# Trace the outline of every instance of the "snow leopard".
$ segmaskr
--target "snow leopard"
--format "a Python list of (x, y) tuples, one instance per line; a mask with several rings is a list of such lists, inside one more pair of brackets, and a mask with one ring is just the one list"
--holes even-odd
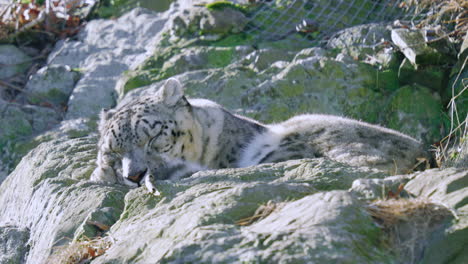
[(177, 79), (169, 78), (155, 94), (147, 96), (141, 96), (113, 110), (103, 110), (100, 116), (97, 166), (90, 179), (97, 181), (116, 182), (135, 187), (145, 185), (152, 194), (160, 194), (154, 184), (159, 180), (176, 180), (190, 175), (200, 170), (226, 168), (235, 168), (251, 166), (263, 163), (272, 163), (295, 159), (324, 157), (353, 166), (364, 166), (374, 168), (392, 174), (407, 173), (413, 169), (419, 158), (428, 158), (422, 143), (411, 137), (397, 131), (355, 120), (337, 116), (317, 114), (305, 114), (296, 116), (278, 124), (264, 124), (253, 119), (232, 113), (216, 103), (205, 99), (187, 99), (181, 84)]

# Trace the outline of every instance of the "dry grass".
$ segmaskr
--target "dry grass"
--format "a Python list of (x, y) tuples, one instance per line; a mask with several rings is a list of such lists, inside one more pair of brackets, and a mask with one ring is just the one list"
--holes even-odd
[[(466, 100), (468, 92), (468, 78), (461, 79), (461, 75), (468, 65), (468, 57), (460, 57), (461, 61), (455, 81), (451, 88), (452, 97), (447, 107), (449, 117), (451, 122), (449, 131), (447, 136), (437, 143), (434, 150), (439, 167), (450, 166), (458, 161), (458, 159), (463, 159), (460, 154), (466, 155), (461, 152), (463, 145), (466, 149), (468, 138), (468, 116), (465, 109), (461, 109), (456, 105), (462, 100)], [(409, 7), (415, 7), (415, 13), (427, 13), (428, 10), (432, 11), (419, 25), (420, 27), (431, 26), (436, 27), (440, 26), (446, 34), (430, 41), (436, 41), (442, 38), (450, 38), (452, 41), (460, 43), (466, 38), (468, 30), (468, 0), (403, 0), (402, 5)], [(456, 87), (461, 82), (461, 89)]]
[(10, 38), (15, 38), (20, 32), (32, 32), (41, 33), (52, 38), (56, 37), (63, 38), (74, 35), (80, 30), (82, 23), (81, 18), (77, 15), (73, 15), (81, 8), (87, 5), (86, 1), (82, 0), (60, 0), (52, 2), (48, 0), (44, 1), (28, 0), (30, 1), (9, 1), (12, 3), (0, 4), (0, 40), (5, 39), (11, 41)]
[(258, 208), (257, 209), (252, 216), (238, 220), (236, 224), (240, 226), (247, 226), (252, 224), (255, 222), (265, 218), (278, 208), (282, 206), (283, 203), (275, 203), (272, 201), (268, 201), (266, 205), (262, 205)]
[(448, 28), (452, 28), (452, 31), (448, 35), (452, 36), (460, 40), (463, 38), (468, 30), (468, 1), (464, 0), (407, 0), (402, 2), (409, 6), (416, 6), (415, 13), (424, 12), (428, 10), (432, 10), (432, 14), (422, 21), (421, 25), (436, 25), (441, 24)]
[(426, 199), (391, 199), (389, 200), (379, 200), (370, 204), (367, 209), (376, 222), (386, 234), (386, 239), (395, 253), (403, 263), (419, 263), (425, 249), (428, 238), (441, 228), (445, 220), (453, 216), (452, 211), (445, 206), (431, 202)]
[(402, 221), (422, 221), (433, 220), (437, 221), (443, 219), (448, 216), (452, 215), (451, 211), (446, 207), (442, 205), (430, 202), (425, 199), (391, 199), (387, 200), (379, 200), (374, 202), (369, 205), (368, 210), (374, 219), (384, 228), (390, 228)]
[[(452, 97), (447, 107), (449, 109), (450, 127), (448, 135), (441, 140), (434, 150), (437, 162), (440, 167), (450, 166), (454, 163), (457, 163), (459, 159), (465, 159), (460, 155), (467, 155), (467, 153), (463, 153), (463, 148), (467, 149), (468, 141), (468, 114), (462, 114), (467, 112), (465, 108), (464, 111), (459, 111), (459, 107), (456, 107), (460, 100), (466, 100), (468, 97), (468, 78), (460, 79), (460, 76), (468, 65), (468, 57), (465, 57), (460, 69), (451, 88)], [(462, 88), (458, 91), (456, 86), (460, 82)], [(461, 105), (466, 105), (466, 101), (464, 104)]]
[(79, 241), (73, 241), (68, 245), (61, 246), (55, 248), (52, 256), (48, 259), (47, 263), (56, 264), (78, 264), (87, 263), (98, 256), (102, 255), (109, 249), (112, 244), (110, 236), (105, 237), (101, 237), (90, 239), (86, 239)]

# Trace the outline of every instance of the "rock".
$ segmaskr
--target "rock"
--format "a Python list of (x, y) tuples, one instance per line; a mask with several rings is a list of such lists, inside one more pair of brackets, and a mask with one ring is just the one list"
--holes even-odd
[(350, 56), (354, 59), (367, 63), (378, 66), (384, 69), (397, 67), (399, 60), (391, 45), (389, 44), (391, 31), (391, 25), (373, 23), (371, 24), (360, 25), (344, 29), (334, 34), (327, 43), (326, 47), (329, 49), (340, 49), (340, 53)]
[[(212, 228), (196, 228), (192, 234), (183, 242), (170, 248), (162, 260), (165, 263), (177, 263), (189, 261), (199, 263), (210, 262), (219, 263), (234, 262), (238, 260), (245, 262), (260, 262), (281, 263), (286, 262), (309, 263), (340, 263), (348, 261), (355, 263), (379, 263), (390, 259), (381, 248), (376, 248), (372, 246), (373, 241), (372, 236), (379, 233), (369, 216), (360, 208), (360, 203), (344, 191), (319, 193), (288, 203), (271, 214), (264, 219), (248, 227), (235, 229), (221, 226), (216, 226)], [(364, 249), (369, 250), (368, 258), (357, 252)], [(353, 243), (354, 239), (361, 239), (366, 242), (357, 245)], [(352, 222), (360, 224), (350, 226)], [(225, 235), (229, 235), (230, 239), (226, 239)], [(342, 221), (345, 217), (349, 221)], [(197, 236), (201, 238), (194, 241)]]
[(0, 186), (1, 184), (4, 181), (8, 175), (9, 171), (8, 172), (9, 168), (10, 167), (5, 164), (0, 160)]
[[(446, 85), (443, 90), (444, 92), (443, 97), (448, 101), (453, 98), (454, 102), (453, 108), (455, 106), (459, 117), (454, 117), (462, 120), (459, 121), (462, 122), (463, 118), (468, 116), (468, 85), (466, 80), (468, 79), (468, 57), (463, 58), (465, 59), (460, 59), (457, 64), (455, 64), (451, 72), (449, 77), (449, 81)], [(458, 125), (458, 120), (454, 124)], [(467, 53), (468, 56), (468, 50)]]
[[(261, 81), (260, 77), (254, 77), (256, 72), (245, 66), (237, 66), (233, 65), (230, 67), (192, 71), (183, 73), (175, 76), (185, 85), (185, 90), (186, 94), (193, 98), (206, 98), (211, 99), (224, 106), (239, 113), (244, 113), (242, 108), (241, 100), (243, 93), (251, 87), (257, 86)], [(158, 90), (165, 81), (160, 81), (139, 89), (135, 89), (129, 92), (127, 96), (121, 95), (123, 98), (119, 104), (121, 105), (138, 96), (152, 94)]]
[(446, 168), (448, 169), (436, 169), (430, 170), (416, 174), (413, 180), (409, 181), (405, 187), (408, 192), (419, 197), (426, 197), (433, 201), (441, 203), (449, 207), (454, 209), (458, 218), (446, 226), (442, 233), (437, 232), (430, 237), (429, 246), (425, 252), (421, 263), (464, 263), (467, 257), (466, 250), (468, 243), (467, 239), (468, 235), (468, 206), (466, 202), (468, 198), (468, 171), (464, 169)]
[[(19, 158), (25, 154), (24, 152), (30, 150), (32, 146), (36, 146), (33, 141), (29, 140), (30, 137), (53, 127), (61, 121), (61, 116), (57, 112), (50, 108), (28, 105), (22, 105), (15, 103), (10, 103), (0, 99), (0, 151), (0, 160), (2, 160), (2, 167), (0, 167), (0, 171), (9, 171)], [(2, 178), (0, 176), (0, 184)]]
[[(96, 115), (102, 107), (112, 107), (119, 95), (119, 107), (136, 96), (154, 93), (168, 77), (174, 76), (182, 82), (189, 96), (213, 99), (233, 111), (267, 122), (280, 121), (298, 113), (311, 112), (343, 115), (392, 127), (429, 142), (440, 136), (443, 108), (435, 87), (410, 81), (403, 83), (394, 67), (399, 64), (398, 54), (380, 42), (389, 38), (389, 27), (377, 24), (361, 26), (345, 30), (330, 40), (328, 48), (310, 48), (311, 42), (296, 32), (276, 42), (253, 44), (239, 35), (230, 35), (245, 28), (243, 13), (232, 7), (217, 10), (198, 6), (183, 14), (186, 7), (203, 1), (179, 0), (167, 12), (158, 14), (137, 9), (115, 20), (92, 20), (75, 39), (59, 42), (48, 60), (48, 69), (73, 69), (83, 73), (69, 100), (67, 118), (50, 131), (45, 120), (59, 120), (48, 108), (0, 102), (2, 118), (0, 143), (5, 142), (1, 154), (10, 157), (31, 150), (0, 186), (0, 249), (9, 248), (11, 240), (2, 239), (3, 232), (23, 244), (12, 253), (27, 264), (46, 263), (65, 250), (70, 241), (77, 242), (102, 236), (111, 245), (103, 255), (93, 259), (92, 263), (227, 263), (231, 262), (306, 263), (395, 263), (401, 260), (393, 252), (400, 252), (388, 243), (388, 235), (369, 212), (368, 201), (385, 197), (388, 189), (396, 191), (401, 184), (409, 181), (405, 189), (409, 196), (429, 196), (444, 201), (458, 213), (459, 219), (440, 227), (439, 221), (430, 221), (427, 234), (413, 241), (414, 222), (408, 221), (394, 226), (401, 240), (415, 247), (417, 256), (427, 263), (462, 261), (467, 257), (462, 251), (466, 244), (466, 170), (432, 170), (407, 176), (388, 177), (371, 169), (350, 167), (324, 158), (296, 160), (244, 168), (202, 171), (179, 181), (159, 181), (155, 184), (163, 195), (157, 197), (149, 195), (145, 188), (129, 189), (123, 186), (88, 182), (96, 157)], [(296, 1), (297, 8), (287, 9), (288, 14), (300, 21), (307, 10), (301, 1)], [(347, 13), (339, 21), (329, 20), (338, 27), (351, 24), (362, 18)], [(298, 50), (290, 48), (291, 43), (300, 40), (308, 45), (306, 49)], [(307, 3), (307, 8), (329, 6), (330, 1)], [(18, 143), (16, 136), (28, 138), (44, 130), (48, 131), (30, 140)], [(296, 23), (279, 19), (286, 31)], [(286, 7), (286, 2), (268, 4), (270, 8)], [(258, 12), (254, 22), (261, 21), (266, 13)], [(318, 31), (329, 25), (320, 21)], [(369, 13), (363, 4), (359, 14)], [(133, 89), (150, 83), (145, 89)], [(375, 56), (375, 63), (366, 59)]]
[(116, 95), (114, 89), (118, 77), (125, 71), (147, 58), (152, 52), (159, 37), (159, 33), (168, 19), (166, 13), (155, 13), (140, 8), (134, 10), (115, 20), (91, 20), (78, 35), (77, 40), (59, 42), (48, 58), (48, 64), (67, 66), (72, 69), (78, 69), (84, 74), (76, 85), (69, 99), (66, 119), (71, 119), (90, 116), (98, 114), (102, 108), (111, 108), (115, 103)]
[(0, 79), (3, 79), (11, 77), (17, 74), (22, 74), (28, 69), (31, 64), (31, 58), (24, 53), (16, 47), (12, 45), (0, 45), (0, 65), (2, 65), (0, 68)]
[(67, 244), (73, 236), (76, 230), (88, 220), (105, 221), (111, 221), (112, 219), (103, 215), (99, 217), (95, 216), (98, 211), (110, 207), (117, 212), (123, 208), (125, 188), (121, 186), (107, 186), (92, 184), (86, 181), (93, 169), (92, 161), (95, 157), (95, 138), (83, 138), (69, 139), (65, 137), (60, 139), (46, 142), (40, 145), (23, 158), (16, 168), (0, 186), (0, 225), (12, 223), (21, 228), (28, 227), (30, 231), (29, 240), (30, 249), (25, 263), (46, 263), (49, 256), (56, 246)]
[(350, 191), (360, 196), (360, 198), (370, 201), (380, 199), (386, 199), (390, 191), (400, 197), (408, 197), (407, 192), (399, 193), (400, 186), (406, 184), (410, 180), (410, 176), (406, 175), (396, 175), (398, 176), (393, 176), (382, 179), (358, 179), (353, 182)]
[[(439, 93), (446, 90), (448, 74), (447, 68), (440, 66), (431, 66), (419, 67), (415, 68), (408, 60), (403, 60), (399, 66), (398, 71), (398, 79), (400, 86), (417, 84), (429, 88), (431, 91)], [(445, 100), (446, 96), (441, 93)]]
[[(283, 51), (274, 49), (260, 49), (254, 51), (246, 56), (244, 60), (241, 63), (248, 66), (252, 70), (260, 72), (274, 67), (275, 63), (284, 63), (286, 66), (296, 55), (296, 53), (292, 52)], [(279, 66), (278, 70), (283, 67)]]
[(466, 58), (467, 54), (467, 52), (466, 52), (468, 48), (468, 32), (466, 32), (465, 35), (465, 37), (460, 48), (459, 54), (459, 58), (463, 58), (463, 54), (464, 54)]
[(171, 35), (177, 38), (199, 37), (203, 39), (216, 40), (229, 33), (240, 33), (248, 23), (248, 18), (231, 4), (226, 4), (222, 6), (215, 3), (211, 5), (209, 4), (205, 7), (192, 7), (189, 9), (182, 10), (178, 16), (175, 16), (171, 23)]
[(27, 90), (26, 96), (29, 103), (36, 104), (45, 103), (45, 102), (60, 106), (66, 105), (69, 97), (73, 90), (75, 83), (79, 78), (79, 73), (71, 70), (69, 66), (59, 65), (50, 65), (42, 68), (35, 74), (31, 78), (26, 85), (25, 89)]
[(29, 230), (26, 228), (19, 228), (15, 226), (0, 226), (0, 263), (24, 263), (24, 261), (29, 249), (29, 245), (28, 241), (29, 237)]
[[(370, 100), (363, 101), (364, 98), (373, 98), (374, 102), (384, 99), (379, 94), (368, 88), (367, 82), (371, 82), (372, 76), (359, 65), (340, 62), (326, 56), (320, 57), (314, 56), (293, 61), (276, 74), (257, 85), (250, 88), (242, 96), (242, 104), (248, 107), (253, 118), (266, 122), (278, 122), (286, 119), (297, 113), (322, 113), (340, 115), (345, 115), (356, 118), (362, 118), (369, 122), (376, 122), (378, 115), (372, 105), (366, 104)], [(365, 112), (366, 117), (360, 115)], [(361, 78), (355, 78), (358, 74)], [(352, 100), (353, 106), (349, 105)]]
[(200, 20), (200, 28), (203, 34), (215, 34), (240, 33), (245, 27), (248, 22), (247, 17), (240, 11), (235, 8), (231, 7), (226, 7), (214, 8), (214, 4), (206, 6), (210, 13), (201, 16), (203, 17)]
[(410, 86), (408, 85), (400, 88), (391, 95), (387, 106), (383, 109), (383, 113), (386, 113), (385, 116), (387, 127), (401, 131), (425, 142), (430, 143), (438, 141), (442, 136), (440, 130), (440, 125), (444, 117), (440, 114), (444, 109), (438, 94), (431, 93), (431, 91), (425, 87), (417, 85)]
[(239, 46), (237, 47), (199, 47), (185, 48), (182, 53), (180, 50), (173, 51), (173, 56), (169, 58), (164, 58), (156, 56), (152, 59), (147, 60), (145, 64), (140, 68), (144, 69), (137, 74), (128, 74), (122, 77), (117, 84), (116, 89), (121, 99), (128, 91), (143, 86), (181, 73), (205, 69), (223, 68), (231, 64), (235, 64), (247, 54), (252, 52), (252, 48), (245, 46)]
[[(463, 140), (457, 145), (455, 145), (454, 153), (456, 154), (454, 158), (445, 164), (444, 164), (447, 168), (450, 165), (454, 167), (468, 169), (468, 140)], [(465, 120), (465, 124), (468, 123), (468, 115)], [(468, 136), (466, 131), (464, 137), (465, 138)]]
[[(144, 263), (149, 262), (174, 263), (188, 262), (197, 263), (222, 263), (239, 261), (278, 262), (286, 261), (309, 262), (339, 262), (346, 259), (357, 263), (361, 262), (378, 263), (387, 258), (383, 250), (373, 244), (379, 232), (369, 216), (362, 208), (363, 204), (345, 191), (316, 192), (320, 190), (342, 189), (350, 186), (353, 175), (359, 171), (325, 159), (316, 160), (298, 160), (239, 169), (229, 169), (199, 172), (192, 176), (176, 183), (167, 181), (159, 182), (158, 187), (164, 197), (153, 197), (145, 196), (142, 189), (131, 190), (126, 196), (126, 207), (120, 219), (111, 229), (116, 242), (104, 255), (95, 260), (95, 263), (124, 262), (131, 260)], [(277, 209), (270, 215), (249, 226), (239, 226), (235, 223), (252, 216), (259, 206), (270, 201), (277, 205)], [(359, 237), (365, 241), (358, 247), (352, 240)], [(370, 251), (369, 260), (361, 254), (363, 248)], [(376, 175), (370, 171), (361, 171), (365, 174)]]
[(415, 67), (418, 65), (438, 65), (444, 62), (443, 57), (437, 50), (428, 46), (422, 32), (418, 30), (412, 30), (404, 28), (392, 29), (391, 36), (392, 40), (396, 46), (398, 46), (400, 50), (405, 56)]

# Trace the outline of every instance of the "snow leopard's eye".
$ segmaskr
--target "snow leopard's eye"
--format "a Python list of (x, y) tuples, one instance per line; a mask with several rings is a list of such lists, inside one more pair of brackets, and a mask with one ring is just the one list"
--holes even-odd
[(154, 137), (147, 144), (145, 149), (147, 153), (147, 155), (151, 155), (151, 152), (164, 153), (168, 152), (172, 149), (173, 145), (173, 142), (166, 137), (168, 136), (162, 135), (158, 135), (160, 136)]
[(107, 152), (103, 154), (102, 158), (105, 163), (111, 166), (113, 166), (116, 162), (117, 161), (121, 159), (120, 155), (115, 152)]

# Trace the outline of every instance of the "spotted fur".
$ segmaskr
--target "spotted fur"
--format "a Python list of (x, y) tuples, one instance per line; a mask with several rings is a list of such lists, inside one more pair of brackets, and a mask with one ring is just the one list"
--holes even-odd
[(410, 137), (396, 131), (358, 121), (330, 115), (300, 115), (278, 124), (266, 125), (245, 117), (233, 114), (214, 102), (202, 99), (186, 99), (181, 85), (176, 79), (169, 79), (156, 94), (139, 98), (113, 110), (101, 112), (100, 135), (97, 167), (90, 178), (99, 181), (117, 182), (133, 186), (145, 184), (152, 193), (158, 193), (153, 184), (153, 180), (177, 179), (188, 176), (197, 171), (207, 169), (243, 167), (264, 163), (303, 158), (325, 157), (355, 166), (366, 166), (376, 168), (393, 174), (408, 172), (414, 165), (417, 158), (426, 156), (421, 143)]

